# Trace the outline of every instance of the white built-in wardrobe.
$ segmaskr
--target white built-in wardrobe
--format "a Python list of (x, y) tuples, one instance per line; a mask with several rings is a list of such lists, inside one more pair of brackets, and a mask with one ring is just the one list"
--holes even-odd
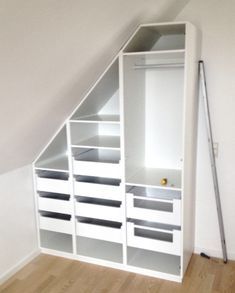
[(182, 280), (193, 250), (194, 240), (194, 204), (197, 103), (197, 44), (195, 27), (189, 23), (162, 23), (142, 25), (139, 27), (64, 124), (41, 153), (34, 163), (36, 209), (39, 235), (39, 241), (42, 252), (62, 256), (148, 275), (178, 281)]

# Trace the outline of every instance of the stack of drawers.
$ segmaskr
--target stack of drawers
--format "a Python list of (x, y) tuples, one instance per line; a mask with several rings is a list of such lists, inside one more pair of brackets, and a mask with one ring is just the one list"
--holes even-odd
[(154, 188), (131, 186), (127, 186), (126, 189), (127, 213), (127, 246), (144, 249), (175, 255), (181, 255), (181, 249), (181, 192), (179, 191)]
[(38, 170), (36, 177), (36, 187), (38, 195), (39, 222), (40, 229), (50, 231), (68, 234), (72, 234), (72, 224), (71, 220), (72, 208), (68, 176), (68, 172), (58, 172), (52, 171)]
[(76, 199), (75, 212), (77, 218), (76, 231), (78, 236), (81, 236), (95, 239), (109, 241), (118, 243), (122, 243), (122, 214), (121, 210), (122, 202), (121, 189), (120, 185), (121, 181), (121, 169), (119, 160), (107, 160), (107, 156), (110, 157), (110, 150), (96, 150), (90, 149), (86, 151), (85, 155), (81, 154), (73, 160), (73, 172), (75, 176), (74, 187), (74, 191)]

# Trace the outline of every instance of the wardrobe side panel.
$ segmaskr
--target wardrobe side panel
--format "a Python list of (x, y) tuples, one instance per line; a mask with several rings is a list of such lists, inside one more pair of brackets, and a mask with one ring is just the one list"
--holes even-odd
[(188, 23), (186, 26), (186, 52), (185, 61), (186, 61), (185, 72), (184, 107), (184, 165), (182, 179), (183, 193), (182, 197), (183, 211), (182, 233), (183, 237), (182, 241), (183, 245), (182, 272), (182, 276), (184, 275), (194, 249), (195, 218), (195, 185), (196, 163), (197, 132), (198, 102), (198, 62), (199, 58), (198, 33), (193, 25)]

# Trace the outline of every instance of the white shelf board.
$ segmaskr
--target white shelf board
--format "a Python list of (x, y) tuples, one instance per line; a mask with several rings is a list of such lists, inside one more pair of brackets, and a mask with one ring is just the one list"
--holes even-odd
[(130, 56), (147, 55), (167, 55), (168, 57), (175, 56), (184, 55), (185, 51), (185, 49), (179, 49), (175, 50), (163, 50), (147, 51), (130, 52), (123, 53), (124, 56)]
[(65, 172), (69, 172), (68, 167), (68, 158), (65, 154), (64, 156), (57, 157), (50, 160), (39, 162), (38, 161), (35, 165), (35, 169), (38, 170), (47, 170), (52, 171)]
[(85, 151), (82, 153), (74, 156), (77, 161), (95, 162), (104, 163), (119, 163), (120, 159), (120, 152), (115, 150), (102, 150), (92, 149), (88, 151)]
[(111, 149), (120, 149), (120, 137), (118, 136), (94, 136), (82, 141), (78, 142), (77, 143), (72, 145), (72, 147), (94, 148)]
[[(164, 189), (175, 190), (181, 190), (181, 170), (164, 169), (146, 168), (142, 168), (132, 175), (127, 177), (126, 184), (129, 185), (143, 186), (150, 187), (156, 187)], [(162, 178), (167, 178), (168, 183), (164, 186), (160, 184), (160, 182)]]
[(118, 115), (106, 115), (102, 114), (104, 115), (94, 115), (79, 117), (75, 117), (71, 120), (69, 121), (74, 123), (76, 122), (79, 123), (112, 123), (119, 124), (120, 122), (120, 116)]

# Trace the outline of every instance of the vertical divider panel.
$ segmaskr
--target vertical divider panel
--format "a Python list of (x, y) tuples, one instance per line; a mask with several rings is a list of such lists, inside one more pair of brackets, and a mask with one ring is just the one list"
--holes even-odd
[(126, 212), (126, 202), (125, 181), (125, 143), (124, 118), (125, 113), (124, 112), (124, 100), (123, 79), (123, 56), (122, 52), (120, 52), (119, 57), (119, 92), (120, 114), (120, 143), (121, 149), (120, 147), (121, 157), (121, 181), (122, 203), (122, 228), (123, 250), (123, 264), (127, 266), (127, 233)]
[(33, 163), (33, 175), (32, 173), (33, 178), (34, 194), (35, 202), (34, 200), (35, 206), (35, 215), (37, 231), (37, 242), (40, 249), (41, 249), (41, 240), (40, 233), (39, 218), (38, 201), (37, 185), (36, 182), (36, 174), (35, 163)]
[(181, 270), (182, 278), (186, 270), (194, 249), (195, 214), (195, 185), (196, 163), (197, 132), (198, 99), (198, 64), (200, 49), (199, 51), (200, 41), (200, 36), (197, 30), (192, 24), (188, 23), (186, 27), (185, 71), (184, 104), (184, 139), (183, 143), (184, 147), (183, 151), (184, 153), (184, 157), (182, 179), (182, 250), (183, 256), (181, 262), (182, 272)]
[(73, 227), (72, 239), (73, 243), (73, 254), (76, 255), (77, 248), (76, 237), (76, 227), (75, 208), (75, 204), (74, 189), (73, 170), (72, 149), (71, 151), (71, 134), (70, 123), (68, 119), (66, 123), (67, 139), (67, 148), (68, 156), (69, 174), (69, 184), (70, 188), (71, 204), (71, 220)]

